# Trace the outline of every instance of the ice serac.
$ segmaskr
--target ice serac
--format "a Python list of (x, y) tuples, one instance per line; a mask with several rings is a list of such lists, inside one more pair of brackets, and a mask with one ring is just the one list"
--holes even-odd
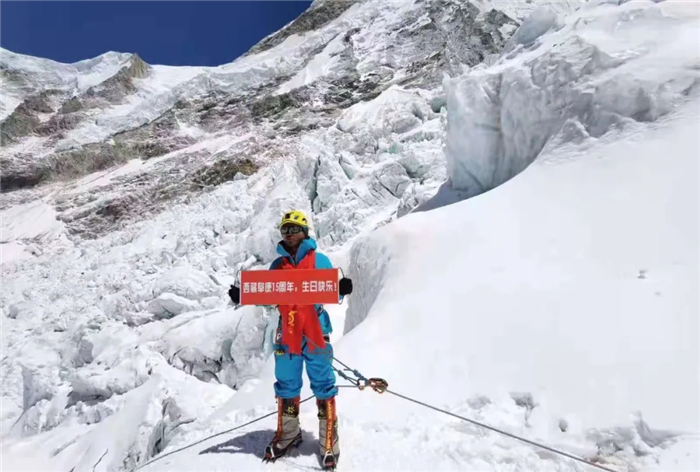
[[(581, 15), (558, 18), (554, 12), (544, 7), (536, 9), (512, 37), (509, 50), (491, 67), (481, 66), (445, 82), (448, 99), (447, 142), (446, 154), (451, 188), (462, 192), (463, 199), (496, 187), (521, 172), (548, 146), (555, 147), (601, 137), (611, 131), (618, 131), (635, 122), (652, 122), (673, 110), (675, 103), (692, 93), (697, 85), (697, 50), (683, 50), (695, 27), (658, 9), (624, 5), (613, 12), (599, 13), (603, 8), (582, 7)], [(656, 41), (651, 41), (639, 31), (653, 22), (661, 27)]]

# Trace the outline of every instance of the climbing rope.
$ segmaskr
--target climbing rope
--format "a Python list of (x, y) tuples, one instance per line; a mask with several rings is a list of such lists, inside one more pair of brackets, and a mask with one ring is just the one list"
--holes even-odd
[[(344, 369), (339, 369), (331, 364), (332, 369), (341, 377), (349, 382), (360, 390), (363, 390), (368, 387), (380, 394), (386, 392), (403, 399), (433, 410), (509, 437), (583, 463), (590, 466), (609, 472), (619, 472), (615, 470), (590, 461), (586, 459), (516, 435), (462, 416), (395, 392), (388, 389), (388, 384), (384, 379), (378, 378), (366, 378), (357, 370), (350, 367), (335, 357), (331, 356), (333, 360), (339, 363)], [(320, 349), (320, 347), (310, 339), (305, 338), (316, 347)], [(356, 377), (352, 378), (344, 372), (349, 372)]]
[[(204, 438), (200, 440), (164, 454), (158, 456), (138, 467), (134, 471), (138, 470), (166, 457), (176, 453), (181, 452), (216, 437), (230, 433), (263, 420), (277, 414), (277, 410), (276, 410), (247, 422), (229, 429)], [(356, 385), (340, 385), (336, 388), (356, 388)], [(306, 402), (314, 397), (314, 394), (300, 401), (300, 404)]]
[[(138, 470), (171, 455), (185, 450), (209, 440), (222, 435), (227, 434), (253, 424), (267, 418), (277, 414), (277, 410), (274, 411), (237, 426), (229, 429), (204, 438), (200, 440), (180, 448), (158, 456), (133, 470)], [(300, 401), (300, 404), (306, 402), (314, 397), (314, 394)]]
[(504, 435), (514, 439), (522, 441), (526, 443), (566, 457), (600, 469), (609, 472), (619, 472), (583, 458), (554, 448), (546, 445), (535, 442), (508, 432), (467, 418), (439, 408), (409, 397), (400, 394), (387, 389), (386, 392), (398, 397), (425, 407), (445, 414), (459, 419)]
[(351, 383), (348, 387), (355, 387), (361, 390), (363, 390), (368, 387), (381, 394), (388, 390), (388, 384), (384, 379), (378, 378), (371, 378), (367, 379), (356, 371), (351, 369), (345, 369), (345, 371), (349, 371), (356, 375), (356, 378), (349, 377), (344, 371), (331, 366), (334, 371), (341, 377)]
[[(618, 471), (590, 461), (584, 458), (522, 437), (434, 406), (416, 399), (406, 396), (388, 389), (388, 382), (381, 378), (368, 378), (364, 376), (357, 370), (350, 367), (332, 355), (333, 360), (339, 363), (345, 369), (339, 369), (331, 364), (332, 369), (342, 378), (348, 381), (352, 385), (341, 385), (337, 388), (357, 388), (361, 391), (369, 387), (379, 394), (388, 393), (402, 399), (489, 430), (543, 449), (607, 472), (618, 472)], [(136, 468), (138, 470), (166, 457), (190, 448), (216, 437), (233, 432), (275, 415), (278, 411), (273, 411), (248, 422), (210, 436), (157, 457)], [(300, 403), (306, 402), (315, 396), (311, 395), (300, 401)], [(345, 373), (348, 371), (353, 377)], [(317, 347), (313, 341), (308, 340)]]
[[(346, 368), (342, 370), (332, 366), (333, 370), (342, 378), (352, 383), (354, 387), (364, 390), (368, 386), (378, 393), (388, 393), (408, 401), (461, 420), (506, 436), (566, 457), (596, 468), (609, 472), (619, 472), (615, 470), (590, 461), (586, 459), (522, 437), (456, 414), (415, 399), (398, 393), (388, 389), (388, 384), (384, 379), (378, 378), (366, 378), (356, 370), (349, 367), (334, 357), (332, 358)], [(344, 372), (351, 372), (356, 378), (352, 378)]]

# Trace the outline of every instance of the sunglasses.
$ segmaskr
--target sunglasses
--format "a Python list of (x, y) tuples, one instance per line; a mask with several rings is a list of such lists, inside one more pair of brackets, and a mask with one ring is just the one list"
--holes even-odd
[(291, 226), (283, 226), (280, 230), (282, 235), (291, 234), (297, 234), (303, 231), (303, 228), (299, 226), (293, 225), (289, 225)]

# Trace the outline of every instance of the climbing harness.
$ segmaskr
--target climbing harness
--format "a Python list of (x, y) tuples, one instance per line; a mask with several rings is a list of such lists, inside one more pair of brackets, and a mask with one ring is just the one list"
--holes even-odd
[[(341, 369), (331, 365), (332, 369), (342, 378), (348, 381), (352, 385), (339, 385), (338, 388), (357, 388), (361, 391), (369, 387), (379, 394), (387, 393), (427, 408), (461, 420), (537, 447), (599, 469), (608, 472), (620, 472), (590, 461), (586, 459), (519, 436), (434, 406), (416, 399), (406, 396), (388, 389), (388, 382), (380, 377), (368, 378), (364, 376), (357, 370), (350, 367), (332, 355), (333, 360), (345, 368)], [(277, 410), (240, 425), (226, 430), (157, 457), (136, 468), (138, 470), (166, 457), (192, 447), (219, 436), (233, 432), (277, 414)], [(311, 395), (299, 402), (303, 404), (315, 396)]]

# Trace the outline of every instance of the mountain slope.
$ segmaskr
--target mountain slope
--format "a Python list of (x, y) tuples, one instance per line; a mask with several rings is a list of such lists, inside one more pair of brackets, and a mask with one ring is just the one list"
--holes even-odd
[[(170, 202), (202, 191), (201, 173), (215, 172), (211, 165), (226, 166), (224, 181), (232, 179), (241, 163), (246, 163), (245, 175), (283, 157), (296, 158), (306, 155), (298, 139), (319, 129), (331, 130), (342, 111), (356, 103), (372, 99), (393, 86), (425, 92), (421, 101), (429, 103), (443, 73), (459, 69), (460, 64), (475, 65), (490, 54), (498, 53), (518, 22), (493, 9), (480, 9), (466, 1), (451, 0), (403, 2), (371, 1), (355, 2), (319, 1), (288, 27), (232, 63), (212, 68), (177, 68), (147, 65), (133, 55), (106, 79), (86, 89), (75, 86), (75, 82), (95, 82), (73, 79), (59, 91), (48, 78), (30, 92), (11, 98), (22, 102), (2, 124), (4, 134), (0, 158), (3, 191), (21, 189), (26, 191), (2, 196), (6, 203), (21, 203), (48, 193), (37, 184), (71, 179), (132, 160), (147, 161), (158, 157), (157, 169), (143, 168), (136, 174), (121, 175), (118, 188), (132, 197), (127, 199), (103, 186), (90, 189), (101, 196), (100, 203), (89, 205), (70, 195), (61, 198), (61, 215), (71, 232), (93, 238), (126, 223), (160, 212)], [(72, 72), (79, 65), (58, 65), (6, 53), (4, 83), (12, 90), (18, 77), (40, 69), (41, 76), (53, 77), (61, 67)], [(344, 132), (343, 141), (361, 157), (371, 159), (378, 147), (390, 147), (367, 131)], [(403, 121), (401, 132), (416, 127), (416, 118)], [(438, 100), (433, 111), (441, 110)], [(95, 75), (83, 66), (90, 78)]]
[[(239, 269), (264, 266), (272, 260), (279, 215), (293, 206), (310, 212), (321, 247), (358, 282), (348, 306), (331, 307), (339, 356), (368, 375), (385, 376), (396, 389), (574, 451), (615, 463), (645, 466), (679, 452), (657, 428), (694, 429), (677, 419), (692, 408), (692, 317), (698, 310), (688, 298), (698, 274), (693, 256), (692, 148), (687, 129), (698, 117), (680, 106), (697, 103), (697, 9), (685, 3), (567, 4), (539, 8), (526, 2), (503, 3), (506, 19), (486, 2), (365, 2), (320, 14), (231, 64), (204, 70), (121, 66), (92, 98), (101, 105), (79, 113), (99, 118), (96, 129), (86, 121), (69, 131), (95, 129), (102, 141), (67, 150), (70, 165), (55, 165), (64, 177), (92, 172), (74, 181), (53, 180), (2, 194), (2, 400), (3, 458), (29, 454), (59, 470), (133, 470), (151, 458), (270, 410), (270, 335), (277, 313), (252, 307), (231, 308), (225, 292)], [(390, 398), (344, 390), (340, 405), (350, 468), (492, 468), (576, 470), (573, 464), (438, 418)], [(245, 453), (196, 456), (212, 467), (251, 467), (269, 431), (261, 424), (228, 447)], [(658, 371), (670, 385), (685, 387), (671, 411), (654, 389), (642, 394), (634, 386), (650, 378), (635, 366), (635, 353), (651, 367), (673, 355), (679, 370)], [(663, 138), (680, 145), (668, 174), (660, 174), (658, 157), (642, 153)], [(571, 395), (570, 374), (559, 366), (540, 368), (556, 355), (572, 362), (583, 385), (575, 387), (602, 405), (597, 415), (584, 395)], [(609, 341), (593, 349), (573, 335), (604, 315), (611, 328), (588, 336)], [(1, 149), (4, 156), (33, 140), (51, 153), (55, 142), (33, 135)], [(670, 203), (648, 199), (636, 180), (681, 204), (661, 217)], [(379, 453), (404, 440), (416, 454), (389, 457)], [(655, 236), (644, 230), (646, 204), (650, 220), (670, 222)], [(639, 310), (640, 337), (630, 332), (626, 309)], [(191, 469), (192, 449), (167, 461)], [(442, 206), (493, 188), (466, 202), (394, 220), (410, 213)], [(627, 421), (626, 415), (639, 406), (649, 423)], [(125, 163), (94, 172), (94, 163), (112, 160)], [(445, 424), (455, 429), (444, 443), (436, 433)], [(620, 236), (635, 228), (644, 233), (632, 243)], [(499, 342), (521, 347), (518, 351), (493, 349)], [(611, 395), (591, 378), (612, 382)], [(594, 303), (594, 288), (612, 303)], [(605, 232), (618, 221), (625, 223), (618, 234)], [(442, 260), (462, 263), (457, 273)], [(612, 177), (617, 186), (594, 187)], [(639, 140), (640, 147), (613, 144)], [(135, 128), (113, 135), (124, 124)], [(517, 310), (528, 310), (528, 325)], [(306, 426), (314, 412), (304, 409)], [(659, 318), (672, 310), (679, 318)]]

